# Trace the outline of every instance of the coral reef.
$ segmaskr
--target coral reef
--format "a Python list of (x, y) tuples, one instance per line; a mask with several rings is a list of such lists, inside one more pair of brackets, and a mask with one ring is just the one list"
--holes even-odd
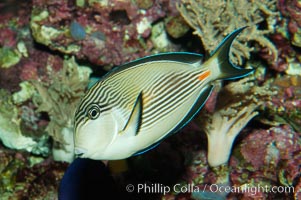
[(38, 91), (38, 97), (33, 98), (34, 103), (38, 106), (37, 112), (45, 112), (49, 114), (50, 121), (46, 128), (49, 135), (53, 138), (54, 142), (53, 151), (54, 159), (57, 160), (72, 162), (74, 154), (73, 133), (73, 118), (76, 107), (88, 84), (91, 71), (91, 69), (86, 67), (80, 67), (75, 63), (74, 58), (64, 61), (63, 67), (60, 71), (50, 74), (51, 82), (45, 82), (33, 81), (31, 82)]
[(189, 27), (181, 16), (177, 16), (173, 17), (168, 17), (165, 21), (166, 30), (170, 36), (171, 35), (174, 38), (180, 38), (186, 34), (189, 30)]
[[(247, 65), (251, 63), (256, 70), (253, 77), (246, 78), (236, 82), (217, 82), (213, 93), (198, 117), (179, 133), (162, 142), (157, 148), (145, 154), (127, 159), (127, 167), (120, 170), (121, 165), (117, 163), (117, 169), (110, 165), (113, 175), (123, 188), (128, 184), (146, 183), (148, 185), (159, 183), (172, 187), (176, 184), (184, 187), (191, 183), (204, 192), (171, 192), (164, 195), (160, 193), (130, 194), (135, 199), (301, 199), (300, 165), (301, 161), (301, 85), (300, 22), (301, 10), (300, 2), (296, 0), (255, 0), (251, 1), (225, 0), (210, 1), (198, 0), (173, 0), (97, 1), (93, 0), (59, 1), (34, 0), (28, 1), (5, 0), (0, 2), (0, 139), (0, 199), (56, 199), (58, 185), (68, 164), (60, 161), (73, 161), (73, 141), (72, 136), (74, 108), (87, 86), (92, 84), (91, 69), (99, 76), (105, 71), (93, 67), (89, 68), (81, 66), (76, 63), (94, 64), (107, 71), (112, 67), (143, 56), (166, 51), (186, 51), (190, 44), (197, 46), (197, 52), (211, 53), (225, 36), (232, 31), (243, 26), (248, 26), (233, 45), (231, 60), (238, 65), (249, 59)], [(290, 187), (291, 191), (275, 193), (261, 191), (227, 192), (220, 192), (213, 194), (207, 187), (212, 184), (242, 188), (265, 186)], [(194, 44), (198, 36), (203, 45)], [(190, 27), (197, 37), (192, 37)]]
[(288, 32), (291, 34), (292, 44), (295, 46), (301, 47), (301, 19), (300, 21), (301, 15), (301, 5), (300, 1), (294, 0), (284, 1), (286, 0), (278, 0), (277, 6), (280, 11), (284, 17), (288, 19), (287, 24), (286, 22)]
[[(138, 1), (134, 2), (130, 1), (120, 1), (118, 0), (109, 2), (105, 1), (91, 1), (74, 4), (68, 1), (52, 1), (34, 0), (30, 24), (33, 35), (36, 41), (49, 47), (54, 50), (57, 50), (66, 54), (70, 54), (74, 55), (79, 59), (87, 59), (93, 64), (109, 66), (118, 65), (134, 59), (149, 55), (155, 45), (149, 40), (152, 28), (151, 24), (167, 15), (171, 17), (178, 15), (175, 8), (174, 1)], [(164, 50), (175, 50), (175, 46), (169, 45)], [(179, 34), (175, 31), (171, 34), (178, 38), (184, 34)], [(174, 21), (173, 24), (179, 24)], [(180, 32), (186, 32), (181, 29)], [(168, 42), (168, 38), (164, 39)]]
[(213, 102), (209, 102), (210, 106), (206, 106), (209, 110), (203, 110), (202, 114), (198, 116), (197, 122), (200, 127), (206, 134), (208, 143), (207, 158), (207, 162), (210, 166), (210, 170), (203, 168), (204, 175), (205, 179), (201, 179), (197, 176), (191, 180), (194, 184), (199, 184), (202, 189), (202, 192), (193, 192), (192, 197), (199, 199), (205, 199), (210, 198), (219, 199), (223, 199), (227, 196), (229, 192), (219, 192), (215, 193), (202, 187), (203, 183), (214, 184), (219, 187), (223, 186), (224, 187), (231, 185), (229, 176), (231, 172), (228, 167), (228, 163), (234, 141), (238, 135), (251, 119), (259, 113), (256, 110), (272, 97), (276, 93), (269, 90), (268, 85), (258, 86), (254, 84), (255, 77), (248, 77), (238, 81), (229, 83), (220, 91), (218, 95), (215, 95)]
[[(263, 49), (259, 51), (259, 55), (265, 60), (267, 61), (270, 68), (278, 72), (285, 72), (292, 75), (300, 74), (300, 70), (297, 69), (300, 68), (300, 54), (294, 49), (289, 40), (289, 39), (283, 36), (282, 33), (277, 32), (270, 37), (271, 39), (274, 43), (278, 50), (278, 56), (276, 60), (267, 52), (267, 49)], [(279, 29), (276, 31), (279, 31), (280, 27)]]
[[(17, 5), (14, 5), (15, 1), (5, 1), (0, 3), (0, 12), (2, 13), (0, 19), (1, 26), (0, 27), (0, 68), (8, 68), (16, 64), (20, 61), (22, 57), (27, 57), (28, 53), (26, 49), (26, 41), (29, 36), (29, 32), (27, 32), (26, 28), (29, 17), (30, 9), (23, 9), (27, 6), (27, 3), (21, 2)], [(14, 17), (19, 15), (23, 15), (19, 20)], [(28, 3), (29, 7), (32, 3)]]
[(16, 6), (14, 1), (4, 1), (0, 6), (5, 12), (1, 15), (0, 20), (1, 24), (0, 29), (0, 87), (9, 91), (12, 93), (19, 91), (21, 88), (21, 82), (33, 79), (44, 81), (48, 80), (47, 67), (55, 71), (59, 70), (62, 65), (62, 59), (57, 55), (52, 54), (36, 44), (33, 40), (30, 29), (29, 24), (32, 2), (19, 2)]
[[(223, 90), (217, 98), (217, 104), (214, 113), (209, 113), (204, 116), (200, 114), (201, 119), (201, 128), (206, 132), (208, 139), (208, 161), (209, 165), (215, 167), (227, 163), (231, 152), (232, 145), (236, 137), (251, 119), (258, 114), (255, 110), (266, 101), (271, 100), (272, 95), (276, 94), (270, 91), (268, 86), (259, 87), (254, 85), (254, 78), (247, 77), (237, 82), (233, 82), (224, 87)], [(223, 101), (219, 101), (219, 99), (223, 99)]]
[[(170, 193), (163, 196), (163, 199), (172, 199), (176, 198), (187, 199), (272, 199), (296, 199), (300, 193), (300, 155), (301, 143), (299, 133), (295, 132), (291, 127), (286, 125), (264, 129), (256, 129), (251, 132), (249, 128), (241, 133), (244, 137), (240, 137), (239, 144), (233, 146), (233, 152), (229, 161), (229, 166), (223, 165), (213, 168), (208, 167), (206, 156), (207, 152), (205, 148), (200, 147), (196, 148), (195, 141), (198, 140), (201, 145), (207, 145), (194, 133), (189, 132), (178, 135), (174, 139), (183, 146), (178, 146), (180, 150), (180, 154), (184, 155), (185, 163), (189, 163), (181, 180), (177, 182), (182, 186), (193, 185), (200, 192), (176, 193)], [(210, 185), (216, 186), (230, 186), (226, 184), (222, 185), (226, 180), (227, 176), (232, 187), (237, 189), (240, 188), (240, 192), (221, 193), (217, 191), (213, 193), (210, 189)], [(269, 192), (272, 187), (279, 187), (280, 190), (286, 188), (286, 192)], [(267, 190), (263, 190), (253, 189), (257, 187), (267, 188)], [(185, 155), (189, 152), (189, 157)]]
[(1, 104), (0, 111), (0, 138), (4, 145), (10, 148), (15, 149), (25, 149), (28, 151), (30, 151), (37, 146), (37, 142), (34, 141), (33, 138), (24, 136), (21, 132), (20, 125), (20, 120), (18, 114), (18, 109), (13, 103), (11, 97), (8, 92), (2, 89), (0, 91), (0, 106)]
[[(293, 199), (298, 199), (300, 179), (300, 151), (301, 147), (300, 132), (300, 121), (298, 117), (300, 112), (299, 96), (301, 87), (299, 87), (300, 81), (298, 76), (288, 76), (278, 79), (262, 82), (262, 76), (266, 75), (260, 66), (252, 77), (245, 78), (239, 81), (227, 84), (218, 94), (214, 94), (213, 100), (206, 107), (192, 124), (194, 129), (185, 129), (183, 134), (178, 136), (178, 140), (185, 140), (185, 146), (179, 147), (184, 155), (191, 154), (186, 159), (190, 164), (183, 178), (182, 185), (192, 184), (198, 189), (197, 192), (192, 192), (184, 197), (179, 194), (168, 194), (163, 197), (167, 199), (171, 199), (175, 197), (186, 199), (230, 199), (234, 198), (251, 199), (269, 199), (274, 198)], [(240, 192), (234, 192), (226, 193), (216, 192), (212, 193), (208, 188), (212, 183), (214, 187), (228, 186), (240, 188)], [(192, 137), (186, 133), (204, 131), (208, 134), (208, 144), (201, 142), (200, 138), (187, 140), (185, 137)], [(268, 191), (273, 187), (286, 188), (287, 192), (271, 193), (263, 190), (249, 191), (253, 187), (266, 187)], [(256, 121), (272, 127), (270, 128), (259, 128), (261, 125), (244, 127), (257, 113)], [(196, 149), (195, 144), (196, 140), (200, 141), (200, 145), (208, 145), (208, 152), (204, 149)], [(293, 112), (295, 117), (289, 116), (284, 120), (279, 116), (288, 114)], [(232, 145), (236, 136), (238, 136), (239, 145)], [(215, 146), (210, 146), (210, 140), (215, 140)], [(232, 154), (229, 153), (232, 146)], [(214, 152), (210, 155), (210, 149)], [(217, 134), (212, 136), (209, 134)], [(213, 120), (217, 118), (220, 120)]]
[[(237, 64), (242, 64), (244, 59), (249, 59), (251, 52), (256, 50), (256, 47), (250, 44), (253, 41), (268, 49), (268, 54), (272, 56), (276, 61), (278, 53), (274, 44), (265, 36), (274, 32), (275, 19), (279, 14), (276, 10), (276, 1), (263, 0), (256, 0), (251, 2), (246, 0), (241, 1), (235, 0), (228, 1), (220, 0), (214, 2), (210, 1), (182, 0), (178, 7), (178, 9), (185, 20), (194, 30), (194, 34), (199, 36), (207, 53), (211, 53), (217, 46), (221, 42), (223, 38), (234, 30), (241, 27), (248, 26), (248, 28), (234, 41), (230, 56), (232, 61)], [(259, 28), (260, 23), (267, 23), (267, 27), (264, 29)]]
[[(235, 158), (238, 159), (242, 155), (244, 160), (238, 162), (234, 159), (230, 161), (230, 165), (233, 167), (231, 179), (234, 185), (241, 186), (239, 185), (248, 184), (251, 186), (262, 185), (262, 186), (267, 185), (270, 187), (277, 185), (290, 187), (290, 191), (279, 195), (291, 197), (298, 194), (298, 189), (293, 190), (292, 188), (296, 187), (299, 182), (300, 170), (300, 159), (301, 145), (300, 136), (289, 127), (290, 126), (284, 126), (274, 127), (267, 130), (257, 130), (249, 134), (242, 142), (240, 146), (240, 155), (238, 151)], [(270, 194), (264, 193), (262, 198), (268, 198), (268, 194), (272, 196), (277, 194)], [(246, 193), (242, 196), (246, 198), (251, 195)]]
[(271, 101), (266, 104), (267, 110), (262, 114), (266, 116), (266, 120), (262, 119), (261, 122), (271, 126), (278, 126), (282, 124), (287, 124), (294, 128), (297, 132), (301, 132), (301, 99), (301, 76), (293, 75), (295, 76), (286, 75), (281, 77), (277, 77), (274, 81), (271, 82), (271, 85), (278, 91), (278, 95), (273, 97)]
[[(51, 109), (56, 108), (50, 105), (45, 105), (57, 97), (50, 96), (47, 103), (42, 105), (44, 108), (37, 109), (37, 105), (41, 105), (37, 99), (38, 94), (33, 84), (37, 87), (43, 88), (52, 84), (56, 89), (57, 93), (52, 92), (53, 95), (58, 95), (59, 90), (66, 87), (70, 89), (80, 89), (76, 85), (84, 84), (82, 86), (84, 89), (88, 83), (82, 79), (88, 79), (89, 74), (85, 70), (81, 70), (79, 75), (74, 68), (62, 74), (58, 73), (63, 67), (63, 60), (60, 56), (49, 53), (34, 43), (29, 26), (29, 22), (31, 10), (31, 3), (28, 4), (20, 3), (18, 7), (20, 10), (12, 10), (13, 12), (4, 12), (5, 14), (1, 16), (0, 49), (1, 54), (0, 59), (0, 77), (1, 99), (1, 108), (0, 138), (4, 145), (10, 148), (29, 151), (37, 155), (48, 156), (51, 152), (51, 144), (49, 134), (57, 136), (53, 132), (61, 131), (60, 127), (53, 126), (53, 122), (48, 123), (50, 117), (52, 122), (56, 119), (63, 119), (59, 116), (53, 117)], [(72, 98), (65, 102), (72, 104), (72, 100), (76, 100), (74, 94), (63, 93), (68, 98)], [(77, 81), (77, 83), (70, 85), (67, 79), (66, 73), (74, 75), (70, 80)], [(0, 5), (4, 9), (11, 6), (10, 3), (14, 3), (14, 1), (10, 1)], [(67, 60), (65, 65), (75, 65), (73, 61), (68, 62)], [(59, 140), (63, 143), (62, 138), (54, 138), (55, 141)], [(60, 83), (60, 78), (65, 81)], [(17, 16), (11, 16), (14, 12)], [(67, 70), (68, 66), (63, 69)], [(48, 91), (44, 92), (45, 96)], [(66, 85), (58, 85), (61, 83)], [(65, 114), (69, 113), (65, 110)], [(37, 102), (34, 105), (33, 101)], [(60, 114), (56, 111), (55, 114)], [(49, 113), (45, 112), (46, 109)], [(79, 78), (76, 80), (72, 79)], [(58, 130), (53, 129), (58, 128)]]
[(268, 61), (269, 66), (274, 70), (280, 72), (284, 72), (290, 75), (297, 75), (301, 74), (301, 64), (300, 66), (301, 56), (300, 51), (295, 47), (300, 47), (301, 24), (299, 19), (301, 15), (300, 3), (294, 0), (292, 1), (288, 1), (278, 0), (277, 7), (281, 13), (281, 17), (279, 21), (275, 27), (275, 33), (270, 37), (276, 46), (278, 50), (278, 58), (279, 59), (275, 60), (268, 54), (267, 49), (263, 49), (259, 52), (262, 58)]
[[(25, 81), (20, 83), (21, 90), (10, 95), (8, 91), (1, 89), (0, 124), (0, 138), (4, 145), (10, 148), (24, 150), (41, 155), (48, 155), (50, 151), (49, 148), (49, 135), (54, 140), (53, 151), (54, 159), (72, 162), (73, 156), (73, 123), (72, 121), (76, 106), (78, 101), (88, 84), (91, 69), (84, 67), (79, 67), (75, 62), (73, 58), (64, 61), (63, 69), (55, 72), (51, 67), (49, 73), (49, 80), (43, 82), (36, 80)], [(49, 117), (50, 121), (42, 118), (42, 113), (46, 113)]]
[(27, 153), (16, 152), (11, 150), (5, 149), (0, 144), (0, 192), (2, 200), (11, 199), (35, 199), (39, 200), (46, 199), (57, 199), (57, 190), (59, 183), (67, 167), (67, 163), (61, 163), (48, 159), (44, 160), (44, 159), (33, 156)]

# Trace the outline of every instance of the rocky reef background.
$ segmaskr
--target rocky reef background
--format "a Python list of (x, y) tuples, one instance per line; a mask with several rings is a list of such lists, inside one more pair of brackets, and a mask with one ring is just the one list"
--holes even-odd
[[(116, 179), (122, 187), (129, 183), (159, 183), (172, 186), (178, 183), (182, 185), (193, 184), (200, 188), (219, 182), (218, 174), (227, 171), (229, 184), (236, 187), (251, 186), (291, 186), (295, 191), (278, 193), (251, 192), (221, 194), (228, 199), (301, 199), (301, 36), (301, 2), (296, 0), (251, 1), (223, 0), (210, 1), (196, 0), (136, 0), (132, 1), (112, 0), (77, 0), (73, 1), (41, 0), (23, 1), (5, 0), (0, 2), (0, 180), (0, 199), (57, 199), (57, 189), (64, 172), (73, 158), (73, 114), (79, 100), (86, 90), (94, 81), (113, 67), (144, 56), (162, 52), (184, 51), (195, 52), (209, 55), (227, 34), (240, 27), (248, 26), (234, 43), (230, 57), (233, 62), (244, 67), (257, 68), (253, 76), (235, 82), (231, 81), (217, 82), (215, 90), (199, 115), (185, 128), (175, 135), (170, 137), (155, 149), (140, 156), (128, 159), (125, 167), (110, 165)], [(222, 167), (217, 169), (208, 165), (214, 161), (207, 159), (208, 153), (207, 147), (214, 138), (226, 138), (233, 145), (231, 153), (225, 160), (230, 160)], [(172, 193), (165, 194), (132, 194), (132, 199), (205, 199), (212, 198), (210, 192), (192, 192)], [(217, 145), (216, 151), (224, 150)]]

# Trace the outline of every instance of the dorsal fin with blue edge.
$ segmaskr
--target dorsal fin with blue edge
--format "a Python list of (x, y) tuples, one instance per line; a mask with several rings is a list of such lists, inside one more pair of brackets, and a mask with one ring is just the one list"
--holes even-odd
[(188, 63), (194, 63), (199, 62), (200, 64), (203, 60), (204, 56), (201, 54), (186, 52), (171, 52), (169, 53), (162, 53), (144, 57), (121, 65), (114, 68), (109, 72), (100, 78), (99, 82), (100, 81), (108, 77), (125, 69), (126, 69), (137, 66), (137, 65), (149, 62), (156, 61), (170, 61)]

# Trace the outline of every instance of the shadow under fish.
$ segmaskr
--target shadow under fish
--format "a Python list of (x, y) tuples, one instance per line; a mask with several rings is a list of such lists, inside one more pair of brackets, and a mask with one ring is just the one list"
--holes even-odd
[(59, 188), (58, 199), (61, 200), (88, 200), (101, 199), (105, 197), (109, 197), (109, 199), (124, 199), (121, 191), (111, 175), (109, 170), (106, 166), (102, 161), (88, 159), (82, 158), (76, 158), (70, 165), (66, 171), (61, 181)]

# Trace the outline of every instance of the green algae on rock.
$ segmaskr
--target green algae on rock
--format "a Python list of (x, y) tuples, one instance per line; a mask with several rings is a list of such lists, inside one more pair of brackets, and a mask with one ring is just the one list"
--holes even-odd
[(7, 68), (8, 68), (16, 64), (20, 61), (22, 55), (15, 50), (10, 49), (6, 47), (2, 47), (4, 48), (0, 48), (0, 67)]

